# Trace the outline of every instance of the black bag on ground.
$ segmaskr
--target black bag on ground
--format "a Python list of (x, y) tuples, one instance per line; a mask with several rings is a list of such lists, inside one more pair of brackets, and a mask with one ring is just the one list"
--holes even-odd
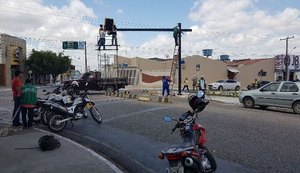
[(59, 140), (54, 138), (54, 136), (50, 135), (45, 135), (43, 136), (39, 139), (38, 144), (41, 150), (45, 151), (52, 150), (56, 148), (60, 147), (61, 144)]

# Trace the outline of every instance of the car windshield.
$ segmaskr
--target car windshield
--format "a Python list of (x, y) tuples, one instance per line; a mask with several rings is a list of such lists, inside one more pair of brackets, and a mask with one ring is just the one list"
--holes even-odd
[(216, 83), (223, 83), (225, 81), (223, 80), (220, 80), (216, 81)]

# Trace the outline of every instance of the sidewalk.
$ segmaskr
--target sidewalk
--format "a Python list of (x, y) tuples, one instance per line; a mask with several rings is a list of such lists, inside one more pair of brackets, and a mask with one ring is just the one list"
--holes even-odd
[[(229, 104), (240, 104), (239, 99), (238, 97), (232, 97), (220, 96), (216, 96), (206, 95), (205, 98), (211, 101), (215, 101), (224, 103)], [(152, 94), (146, 93), (137, 93), (139, 98), (139, 96), (141, 96), (151, 98), (149, 99), (153, 102), (157, 102), (158, 96), (160, 96), (160, 91), (157, 91)], [(184, 99), (188, 99), (189, 94), (196, 94), (194, 93), (182, 92), (182, 95), (176, 95), (171, 97), (171, 101), (174, 102), (179, 102), (183, 100)]]
[(7, 124), (0, 124), (0, 131), (6, 128), (11, 128), (12, 131), (16, 131), (16, 133), (6, 137), (0, 137), (0, 172), (3, 173), (55, 173), (67, 173), (65, 172), (80, 173), (84, 172), (93, 173), (97, 173), (101, 172), (110, 173), (121, 173), (121, 171), (110, 162), (96, 153), (70, 140), (63, 137), (54, 135), (54, 137), (60, 140), (61, 145), (59, 148), (49, 151), (43, 151), (38, 148), (36, 149), (15, 149), (18, 148), (25, 148), (38, 147), (38, 139), (41, 137), (50, 133), (35, 129), (28, 129), (18, 130)]

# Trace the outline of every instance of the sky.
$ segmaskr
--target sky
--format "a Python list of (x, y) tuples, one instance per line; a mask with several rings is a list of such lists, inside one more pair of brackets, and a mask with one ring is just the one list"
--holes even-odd
[[(72, 58), (72, 62), (80, 72), (84, 70), (84, 50), (62, 50), (62, 41), (87, 41), (88, 65), (92, 71), (98, 68), (98, 52), (95, 51), (99, 24), (103, 24), (105, 18), (113, 18), (118, 28), (172, 28), (181, 22), (183, 28), (191, 29), (194, 31), (182, 34), (182, 53), (183, 57), (194, 55), (202, 55), (202, 49), (213, 49), (212, 59), (219, 59), (220, 55), (229, 55), (231, 59), (260, 58), (271, 58), (278, 54), (285, 54), (285, 42), (279, 39), (294, 35), (294, 38), (289, 40), (289, 53), (300, 55), (300, 0), (294, 0), (125, 0), (28, 0), (24, 1), (16, 0), (0, 0), (0, 32), (23, 38), (27, 41), (27, 54), (30, 55), (32, 49), (39, 50), (50, 50), (56, 52), (63, 52)], [(118, 41), (120, 45), (119, 56), (150, 58), (155, 57), (163, 58), (172, 57), (174, 45), (174, 40), (171, 32), (124, 32), (118, 31)], [(113, 55), (116, 51), (108, 51), (105, 53)]]

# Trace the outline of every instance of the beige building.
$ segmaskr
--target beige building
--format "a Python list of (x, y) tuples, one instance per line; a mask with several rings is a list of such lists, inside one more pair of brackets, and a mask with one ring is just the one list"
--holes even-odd
[[(263, 80), (274, 81), (275, 77), (275, 69), (274, 58), (265, 59), (251, 60), (250, 59), (226, 62), (218, 60), (215, 60), (200, 56), (190, 56), (182, 59), (182, 81), (186, 78), (188, 78), (190, 88), (192, 85), (192, 79), (195, 74), (199, 78), (204, 76), (208, 84), (217, 80), (226, 79), (235, 79), (241, 82), (241, 87), (246, 88), (254, 79)], [(145, 59), (136, 57), (132, 58), (120, 57), (119, 55), (118, 59), (119, 65), (119, 77), (128, 77), (131, 83), (131, 85), (147, 87), (161, 87), (161, 82), (162, 76), (170, 76), (170, 72), (171, 68), (172, 60), (154, 59)], [(178, 71), (177, 69), (175, 79), (175, 87), (179, 86), (178, 85)], [(263, 74), (262, 72), (263, 76), (260, 75), (262, 70)]]
[(26, 57), (26, 41), (22, 39), (8, 35), (4, 34), (1, 34), (0, 37), (0, 86), (4, 86), (9, 87), (11, 86), (11, 80), (12, 80), (14, 76), (14, 71), (17, 69), (21, 69), (19, 70), (24, 71), (24, 65)]

